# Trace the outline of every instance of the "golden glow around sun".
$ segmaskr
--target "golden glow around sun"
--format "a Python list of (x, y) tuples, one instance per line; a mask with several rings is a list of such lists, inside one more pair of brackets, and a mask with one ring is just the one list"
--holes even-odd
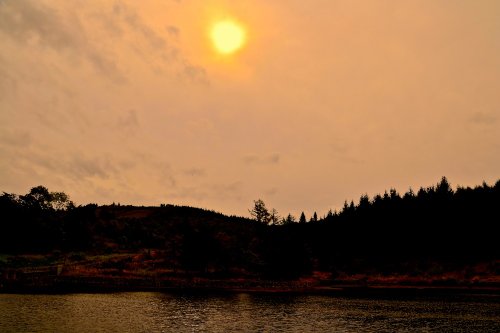
[(222, 54), (227, 55), (234, 53), (240, 49), (245, 45), (246, 41), (246, 32), (244, 28), (239, 24), (231, 20), (226, 20), (224, 21), (220, 21), (214, 24), (211, 30), (210, 35), (213, 45), (217, 51)]

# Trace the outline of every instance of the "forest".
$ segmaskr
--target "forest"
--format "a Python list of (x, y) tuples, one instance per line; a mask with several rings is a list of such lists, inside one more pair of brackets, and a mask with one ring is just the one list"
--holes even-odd
[[(66, 193), (50, 192), (45, 186), (37, 186), (25, 195), (3, 193), (0, 197), (0, 272), (15, 269), (21, 270), (31, 266), (48, 266), (64, 263), (68, 274), (132, 275), (165, 277), (246, 278), (276, 280), (295, 280), (308, 277), (317, 277), (331, 281), (346, 281), (355, 275), (359, 281), (375, 276), (380, 278), (399, 276), (415, 282), (435, 276), (452, 283), (482, 281), (500, 286), (500, 180), (493, 185), (483, 184), (473, 188), (465, 187), (452, 188), (445, 176), (435, 185), (400, 194), (394, 189), (371, 198), (363, 194), (357, 202), (345, 202), (343, 208), (318, 217), (316, 213), (308, 219), (302, 213), (298, 220), (289, 214), (284, 218), (279, 217), (275, 209), (269, 210), (261, 199), (255, 201), (249, 212), (252, 218), (229, 216), (209, 210), (164, 204), (158, 207), (140, 207), (115, 204), (103, 206), (92, 204), (75, 206)], [(107, 263), (101, 260), (108, 256)]]

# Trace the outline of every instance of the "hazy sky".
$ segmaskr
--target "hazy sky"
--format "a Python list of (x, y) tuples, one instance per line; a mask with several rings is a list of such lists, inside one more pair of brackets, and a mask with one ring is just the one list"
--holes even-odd
[[(77, 204), (95, 203), (149, 204), (171, 203), (208, 208), (230, 214), (247, 215), (255, 199), (260, 198), (283, 214), (318, 211), (319, 216), (366, 192), (370, 197), (394, 186), (400, 191), (434, 184), (446, 175), (453, 186), (495, 182), (500, 176), (500, 0), (246, 0), (242, 1), (192, 0), (87, 0), (0, 0), (0, 190), (22, 194), (40, 183), (53, 191), (66, 191)], [(248, 37), (247, 45), (235, 55), (217, 55), (207, 35), (211, 24), (228, 17), (246, 26)]]

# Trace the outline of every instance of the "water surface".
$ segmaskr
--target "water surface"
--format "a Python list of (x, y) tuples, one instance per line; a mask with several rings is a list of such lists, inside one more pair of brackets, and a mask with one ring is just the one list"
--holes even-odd
[(143, 332), (500, 332), (500, 300), (493, 296), (454, 297), (405, 300), (397, 299), (364, 299), (309, 295), (240, 294), (220, 295), (188, 295), (157, 293), (137, 293), (95, 294), (37, 295), (0, 294), (0, 332)]

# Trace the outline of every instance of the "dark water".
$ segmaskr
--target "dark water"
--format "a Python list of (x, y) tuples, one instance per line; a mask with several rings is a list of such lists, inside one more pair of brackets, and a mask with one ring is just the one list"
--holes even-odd
[(0, 294), (0, 332), (168, 332), (396, 332), (500, 332), (500, 300), (495, 297), (482, 296), (449, 298), (445, 299), (395, 300), (358, 299), (327, 296), (296, 296), (243, 294), (221, 295), (185, 295), (154, 293), (118, 293), (112, 294), (23, 295)]

